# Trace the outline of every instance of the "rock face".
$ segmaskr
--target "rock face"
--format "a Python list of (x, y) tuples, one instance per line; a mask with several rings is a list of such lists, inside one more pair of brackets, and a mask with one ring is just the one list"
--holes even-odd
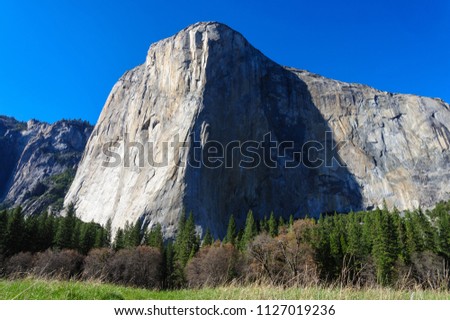
[(92, 131), (92, 126), (87, 123), (79, 121), (59, 121), (54, 124), (49, 124), (31, 120), (26, 123), (11, 118), (0, 116), (0, 149), (2, 153), (0, 160), (0, 203), (5, 207), (12, 207), (21, 205), (27, 214), (40, 213), (49, 206), (56, 206), (61, 205), (66, 192), (65, 188), (70, 181), (70, 175), (73, 175), (80, 159), (86, 143)]
[[(331, 80), (308, 72), (280, 66), (266, 57), (247, 42), (243, 36), (220, 23), (199, 23), (186, 28), (174, 36), (151, 45), (145, 63), (125, 73), (113, 88), (87, 146), (75, 178), (65, 200), (66, 204), (73, 202), (81, 219), (104, 223), (111, 217), (114, 228), (141, 219), (147, 227), (160, 222), (168, 236), (173, 235), (178, 218), (184, 210), (193, 212), (199, 227), (211, 229), (216, 236), (223, 236), (230, 213), (242, 224), (249, 208), (260, 218), (273, 211), (278, 215), (289, 216), (318, 215), (323, 212), (367, 209), (382, 205), (384, 198), (388, 205), (403, 209), (433, 205), (436, 201), (449, 198), (449, 138), (450, 118), (449, 105), (440, 100), (378, 91), (370, 87)], [(168, 154), (166, 164), (159, 164)], [(217, 157), (206, 159), (206, 155)]]

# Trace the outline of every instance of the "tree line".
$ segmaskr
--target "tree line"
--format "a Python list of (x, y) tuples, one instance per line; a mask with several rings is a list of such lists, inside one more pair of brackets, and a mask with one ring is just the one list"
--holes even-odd
[(390, 211), (385, 207), (374, 210), (322, 216), (318, 219), (306, 218), (296, 220), (291, 216), (287, 222), (273, 213), (261, 220), (256, 220), (252, 211), (248, 212), (245, 225), (239, 230), (233, 215), (230, 216), (226, 234), (223, 239), (215, 239), (207, 229), (200, 238), (193, 214), (181, 214), (176, 239), (164, 240), (162, 227), (158, 223), (149, 230), (139, 221), (117, 230), (113, 240), (110, 220), (103, 226), (93, 222), (87, 223), (77, 218), (73, 205), (68, 206), (66, 216), (61, 217), (45, 214), (25, 218), (20, 208), (0, 211), (0, 275), (11, 277), (30, 275), (65, 278), (98, 279), (107, 282), (151, 288), (165, 289), (225, 285), (232, 282), (238, 284), (266, 284), (288, 286), (303, 286), (315, 284), (331, 285), (335, 284), (357, 287), (378, 285), (396, 287), (417, 287), (449, 290), (450, 280), (449, 266), (450, 260), (450, 202), (440, 202), (433, 209), (425, 211), (420, 209), (402, 212), (395, 209)]

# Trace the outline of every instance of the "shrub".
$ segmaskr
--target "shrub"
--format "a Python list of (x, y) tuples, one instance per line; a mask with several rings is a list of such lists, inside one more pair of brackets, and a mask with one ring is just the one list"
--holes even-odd
[(238, 250), (231, 244), (226, 244), (222, 246), (204, 246), (189, 263), (186, 268), (186, 274), (189, 286), (192, 287), (201, 287), (205, 286), (212, 287), (223, 285), (231, 280), (240, 276), (242, 263)]
[(308, 285), (319, 281), (316, 263), (314, 257), (314, 251), (309, 242), (312, 229), (316, 225), (310, 220), (298, 220), (287, 230), (282, 231), (278, 237), (273, 238), (266, 234), (259, 235), (250, 243), (248, 251), (252, 272), (249, 280), (259, 282), (269, 282), (274, 285)]
[(284, 265), (283, 272), (278, 273), (278, 281), (285, 285), (306, 285), (319, 282), (317, 268), (314, 258), (314, 251), (310, 244), (307, 241), (308, 234), (310, 231), (311, 226), (309, 220), (299, 220), (294, 223), (291, 230), (287, 234), (283, 234), (276, 238), (278, 249), (280, 253), (280, 257), (278, 257)]
[(84, 260), (83, 277), (85, 279), (96, 279), (103, 280), (107, 279), (109, 271), (108, 265), (108, 261), (112, 258), (114, 253), (111, 249), (104, 248), (95, 249), (91, 250)]
[(450, 276), (448, 266), (443, 258), (430, 251), (425, 251), (423, 252), (419, 252), (413, 253), (411, 257), (412, 269), (412, 274), (417, 284), (424, 288), (435, 289), (448, 289), (450, 284)]
[(6, 263), (6, 275), (11, 278), (22, 277), (28, 275), (31, 271), (33, 267), (33, 255), (29, 252), (21, 252), (16, 254), (9, 258), (9, 259)]
[(140, 246), (133, 249), (122, 249), (115, 253), (113, 257), (109, 259), (108, 268), (108, 280), (114, 283), (120, 283), (126, 285), (131, 285), (148, 288), (158, 288), (161, 284), (161, 275), (162, 257), (160, 252), (158, 249), (145, 246)]
[(55, 278), (64, 279), (69, 279), (80, 275), (83, 262), (83, 256), (74, 250), (64, 250), (58, 251), (46, 250), (48, 251), (37, 253), (36, 256), (34, 270), (34, 274), (38, 276)]
[(247, 257), (249, 261), (249, 271), (246, 279), (247, 281), (260, 283), (269, 281), (272, 284), (277, 284), (278, 282), (279, 275), (282, 271), (284, 266), (281, 255), (277, 247), (277, 240), (264, 233), (257, 236), (253, 241), (248, 244)]
[(0, 254), (0, 277), (4, 277), (5, 275), (5, 258), (3, 254)]

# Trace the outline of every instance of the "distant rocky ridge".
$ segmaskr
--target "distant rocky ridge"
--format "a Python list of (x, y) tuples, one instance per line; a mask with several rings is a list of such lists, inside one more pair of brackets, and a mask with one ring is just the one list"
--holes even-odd
[(27, 122), (21, 122), (9, 117), (0, 116), (0, 202), (3, 207), (13, 207), (21, 205), (26, 214), (33, 214), (40, 213), (49, 207), (57, 212), (61, 210), (65, 194), (72, 180), (88, 139), (92, 131), (92, 126), (85, 121), (71, 120), (63, 120), (52, 124), (31, 120)]
[[(208, 228), (217, 236), (223, 236), (229, 216), (234, 214), (241, 226), (247, 210), (252, 209), (259, 218), (273, 212), (286, 217), (292, 214), (298, 217), (308, 214), (316, 216), (324, 212), (347, 212), (351, 210), (370, 209), (383, 204), (401, 209), (432, 206), (437, 201), (450, 198), (450, 106), (441, 100), (411, 95), (387, 93), (362, 85), (331, 80), (308, 72), (280, 66), (251, 46), (241, 34), (220, 23), (208, 22), (191, 25), (174, 36), (151, 45), (145, 63), (125, 73), (112, 89), (86, 148), (74, 181), (65, 199), (66, 204), (73, 202), (81, 219), (104, 223), (111, 217), (114, 228), (123, 227), (126, 221), (134, 222), (140, 219), (147, 227), (161, 222), (167, 237), (174, 234), (179, 216), (185, 211), (192, 211), (200, 228)], [(331, 155), (338, 160), (327, 166), (285, 168), (286, 161), (298, 160), (293, 151), (275, 157), (278, 168), (260, 167), (245, 169), (236, 165), (244, 156), (236, 156), (233, 168), (199, 168), (177, 165), (202, 154), (207, 142), (216, 141), (224, 145), (232, 141), (262, 141), (268, 132), (276, 142), (293, 141), (299, 146), (309, 141), (341, 146)], [(104, 145), (110, 143), (119, 145), (117, 152), (124, 152), (124, 140), (145, 144), (153, 141), (156, 156), (163, 154), (162, 141), (173, 141), (176, 136), (184, 142), (178, 161), (162, 167), (142, 166), (136, 147), (130, 152), (131, 166), (105, 167)], [(195, 140), (201, 149), (192, 147)], [(348, 166), (339, 166), (340, 161)]]

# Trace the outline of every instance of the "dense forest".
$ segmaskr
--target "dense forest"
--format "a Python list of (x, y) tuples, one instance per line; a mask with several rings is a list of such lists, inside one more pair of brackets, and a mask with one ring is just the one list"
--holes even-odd
[(21, 208), (0, 211), (0, 276), (12, 278), (31, 276), (66, 279), (70, 278), (102, 281), (149, 288), (166, 289), (189, 287), (218, 286), (232, 283), (237, 285), (264, 284), (287, 286), (336, 285), (357, 287), (384, 286), (408, 288), (450, 289), (450, 202), (440, 202), (433, 210), (389, 211), (386, 207), (367, 212), (356, 212), (323, 216), (318, 219), (307, 218), (296, 220), (292, 217), (287, 221), (276, 219), (274, 214), (260, 221), (255, 220), (252, 211), (248, 212), (245, 227), (239, 231), (232, 215), (224, 239), (214, 239), (207, 229), (202, 239), (196, 231), (193, 215), (181, 214), (177, 237), (172, 241), (164, 241), (161, 226), (157, 225), (148, 231), (139, 223), (129, 224), (115, 233), (115, 238), (111, 239), (111, 223), (102, 226), (93, 222), (87, 223), (77, 218), (73, 205), (68, 206), (66, 216), (62, 217), (46, 214), (24, 217)]

